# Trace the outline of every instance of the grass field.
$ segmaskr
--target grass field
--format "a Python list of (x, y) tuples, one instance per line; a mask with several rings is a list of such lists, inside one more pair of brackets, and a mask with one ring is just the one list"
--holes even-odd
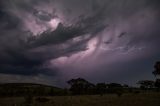
[(145, 93), (143, 94), (125, 94), (120, 97), (117, 97), (119, 96), (113, 94), (109, 95), (99, 96), (101, 95), (94, 95), (76, 96), (63, 96), (45, 97), (33, 97), (33, 99), (28, 98), (30, 103), (27, 103), (26, 98), (22, 97), (12, 97), (0, 98), (0, 106), (160, 106), (160, 93)]

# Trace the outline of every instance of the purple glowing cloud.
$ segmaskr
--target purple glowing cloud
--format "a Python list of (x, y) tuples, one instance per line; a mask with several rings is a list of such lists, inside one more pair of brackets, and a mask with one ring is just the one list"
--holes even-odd
[[(1, 74), (1, 80), (3, 81), (5, 76), (12, 76), (16, 75), (18, 81), (23, 75), (35, 78), (41, 82), (40, 78), (48, 78), (49, 82), (44, 81), (49, 84), (53, 77), (54, 83), (58, 80), (63, 81), (75, 77), (84, 77), (96, 82), (100, 80), (107, 81), (116, 81), (129, 82), (125, 81), (128, 77), (132, 75), (135, 77), (139, 74), (139, 77), (146, 76), (150, 78), (148, 69), (152, 68), (150, 61), (156, 61), (159, 57), (159, 50), (157, 46), (159, 43), (160, 35), (159, 22), (159, 10), (158, 1), (140, 0), (142, 1), (127, 0), (116, 1), (110, 0), (73, 0), (69, 1), (61, 0), (22, 0), (17, 0), (11, 1), (7, 0), (5, 1), (1, 1), (2, 7), (0, 10), (0, 31), (2, 33), (0, 50), (1, 52), (0, 61), (2, 69)], [(129, 78), (130, 82), (135, 81), (135, 78)], [(11, 77), (9, 78), (11, 81), (15, 78)], [(142, 67), (138, 67), (140, 63)], [(136, 70), (132, 69), (136, 66)], [(12, 39), (12, 42), (7, 42)], [(138, 65), (136, 61), (140, 62)], [(147, 66), (143, 65), (147, 63)], [(145, 70), (147, 71), (140, 71)]]

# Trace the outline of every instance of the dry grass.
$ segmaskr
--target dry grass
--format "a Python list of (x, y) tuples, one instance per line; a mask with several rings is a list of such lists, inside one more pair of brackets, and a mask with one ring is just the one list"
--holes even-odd
[(96, 95), (88, 96), (90, 95), (80, 96), (64, 96), (46, 97), (41, 97), (38, 99), (36, 99), (40, 97), (35, 97), (34, 97), (32, 102), (30, 105), (25, 102), (25, 98), (20, 98), (16, 97), (12, 98), (0, 98), (0, 106), (160, 106), (160, 93), (147, 93), (143, 94), (126, 94), (119, 97), (116, 95), (106, 95), (102, 96)]

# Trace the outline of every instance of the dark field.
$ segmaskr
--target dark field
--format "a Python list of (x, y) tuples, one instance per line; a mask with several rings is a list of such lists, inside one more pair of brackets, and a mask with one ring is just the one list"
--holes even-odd
[(129, 93), (131, 94), (125, 94), (120, 97), (116, 96), (118, 95), (111, 94), (103, 95), (104, 96), (96, 95), (92, 95), (74, 96), (55, 96), (51, 97), (47, 96), (39, 97), (10, 97), (0, 98), (0, 106), (160, 106), (160, 93), (147, 93), (133, 94)]

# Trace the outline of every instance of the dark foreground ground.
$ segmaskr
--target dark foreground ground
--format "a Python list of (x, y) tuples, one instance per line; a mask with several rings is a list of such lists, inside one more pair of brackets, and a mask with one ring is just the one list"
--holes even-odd
[(118, 96), (113, 94), (109, 95), (110, 94), (101, 96), (99, 95), (94, 95), (76, 96), (62, 96), (44, 97), (10, 97), (0, 98), (0, 106), (160, 106), (160, 93), (143, 93), (139, 94), (125, 94), (119, 97)]

